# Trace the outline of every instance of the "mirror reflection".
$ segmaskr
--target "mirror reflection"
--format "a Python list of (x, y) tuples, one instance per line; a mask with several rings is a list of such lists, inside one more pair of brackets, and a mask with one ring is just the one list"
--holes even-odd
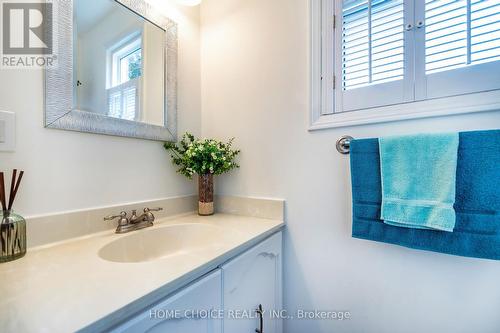
[(74, 96), (74, 107), (78, 110), (101, 114), (106, 116), (161, 126), (165, 126), (165, 99), (164, 95), (165, 53), (165, 31), (122, 5), (112, 0), (74, 0), (74, 7)]

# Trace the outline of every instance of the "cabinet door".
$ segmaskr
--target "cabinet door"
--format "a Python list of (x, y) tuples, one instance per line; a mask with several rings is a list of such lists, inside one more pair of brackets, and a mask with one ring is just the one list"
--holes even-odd
[(218, 270), (185, 288), (176, 294), (163, 301), (116, 328), (112, 332), (140, 333), (144, 332), (179, 333), (222, 333), (222, 327), (222, 316), (218, 313), (222, 308), (221, 272)]
[(223, 281), (223, 292), (225, 319), (224, 324), (224, 333), (254, 333), (262, 328), (257, 310), (261, 305), (263, 310), (263, 333), (282, 333), (282, 320), (276, 315), (282, 308), (282, 236), (280, 232), (231, 261), (222, 267)]

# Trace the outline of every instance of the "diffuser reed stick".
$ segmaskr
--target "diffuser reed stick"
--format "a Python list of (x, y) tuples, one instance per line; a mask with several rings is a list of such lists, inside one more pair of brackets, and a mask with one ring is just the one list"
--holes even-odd
[(17, 169), (14, 169), (12, 174), (10, 187), (9, 198), (7, 210), (9, 210), (11, 209), (12, 199), (12, 195), (14, 191), (15, 183), (17, 175)]
[[(11, 210), (21, 182), (22, 178), (24, 174), (24, 171), (21, 171), (19, 175), (19, 179), (18, 177), (16, 181), (16, 179), (17, 169), (14, 169), (12, 181), (11, 186), (11, 192), (9, 196), (9, 203), (8, 210)], [(14, 185), (15, 182), (15, 187)]]
[(7, 208), (6, 203), (6, 199), (5, 194), (6, 196), (5, 189), (4, 173), (0, 171), (0, 200), (2, 208), (2, 211), (5, 211)]

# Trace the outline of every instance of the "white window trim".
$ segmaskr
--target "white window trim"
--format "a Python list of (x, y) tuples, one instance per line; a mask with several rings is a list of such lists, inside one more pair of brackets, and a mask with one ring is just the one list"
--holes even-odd
[(128, 33), (122, 37), (119, 41), (107, 47), (106, 81), (106, 88), (109, 89), (115, 86), (120, 85), (114, 82), (115, 72), (119, 71), (119, 64), (118, 57), (123, 49), (139, 40), (140, 44), (141, 52), (144, 53), (144, 47), (143, 42), (142, 31), (133, 31), (135, 32)]
[(139, 49), (140, 49), (142, 55), (142, 40), (141, 36), (137, 36), (139, 37), (135, 38), (128, 43), (124, 45), (120, 48), (112, 52), (112, 65), (111, 63), (112, 69), (111, 68), (112, 77), (111, 82), (113, 87), (123, 84), (121, 74), (122, 74), (121, 61), (123, 58), (129, 55)]
[[(494, 90), (448, 97), (409, 102), (348, 112), (341, 112), (342, 103), (341, 82), (341, 62), (339, 56), (341, 52), (340, 43), (330, 44), (341, 37), (341, 10), (342, 0), (310, 0), (311, 19), (310, 90), (311, 101), (310, 122), (309, 130), (316, 130), (394, 121), (481, 112), (500, 111), (500, 90)], [(329, 12), (336, 14), (336, 30), (333, 25), (333, 14), (329, 20), (322, 17), (329, 17)], [(321, 47), (324, 42), (327, 46), (324, 55)], [(336, 89), (334, 89), (334, 73), (336, 77)], [(335, 54), (328, 53), (335, 48)], [(334, 72), (330, 68), (335, 68)], [(322, 77), (327, 79), (322, 81)], [(335, 109), (336, 113), (332, 113)]]

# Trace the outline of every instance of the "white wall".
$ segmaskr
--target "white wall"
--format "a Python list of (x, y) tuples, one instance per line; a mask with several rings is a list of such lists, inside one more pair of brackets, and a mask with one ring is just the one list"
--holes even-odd
[[(8, 170), (18, 168), (26, 171), (22, 186), (19, 191), (15, 210), (26, 216), (52, 213), (70, 210), (132, 202), (195, 193), (194, 183), (176, 174), (169, 157), (159, 142), (56, 130), (43, 128), (43, 87), (42, 72), (38, 70), (0, 70), (0, 110), (15, 111), (17, 119), (17, 145), (15, 153), (0, 152), (0, 170)], [(188, 130), (199, 133), (201, 129), (200, 118), (200, 80), (199, 7), (172, 6), (164, 8), (165, 14), (174, 18), (179, 24), (179, 77), (178, 85), (179, 133)]]
[(334, 147), (335, 140), (345, 133), (360, 138), (430, 131), (453, 131), (500, 128), (500, 112), (437, 118), (308, 132), (309, 98), (309, 15), (308, 0), (204, 0), (201, 8), (202, 32), (202, 113), (203, 135), (224, 138), (237, 136), (236, 145), (242, 149), (241, 169), (218, 179), (217, 190), (220, 194), (251, 196), (281, 197), (287, 200), (287, 229), (285, 241), (285, 306), (292, 314), (297, 309), (350, 310), (353, 320), (341, 322), (324, 320), (306, 321), (295, 320), (285, 322), (285, 333), (376, 332), (497, 332), (500, 327), (500, 262), (464, 258), (414, 250), (351, 238), (349, 159), (337, 153)]
[(147, 21), (144, 25), (143, 36), (143, 71), (142, 80), (141, 121), (151, 124), (156, 124), (162, 126), (164, 123), (164, 92), (164, 71), (159, 69), (163, 67), (157, 65), (165, 62), (163, 49), (157, 46), (164, 45), (165, 40), (164, 31)]

